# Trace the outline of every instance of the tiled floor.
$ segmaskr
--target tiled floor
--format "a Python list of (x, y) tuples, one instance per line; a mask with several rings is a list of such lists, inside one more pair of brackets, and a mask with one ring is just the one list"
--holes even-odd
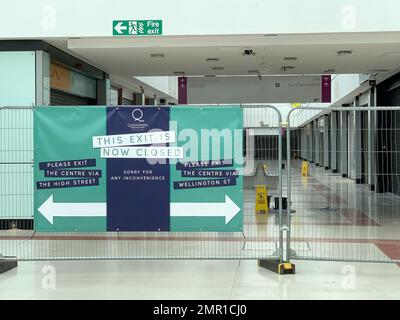
[[(232, 258), (236, 260), (194, 260), (170, 261), (166, 260), (106, 261), (20, 262), (18, 268), (0, 276), (0, 298), (103, 299), (278, 299), (400, 299), (400, 270), (399, 265), (368, 263), (372, 261), (400, 261), (400, 197), (389, 194), (379, 194), (369, 191), (365, 185), (357, 185), (353, 181), (310, 164), (310, 177), (300, 177), (300, 161), (293, 162), (292, 189), (292, 209), (296, 210), (292, 220), (292, 247), (300, 258), (329, 260), (362, 261), (358, 263), (344, 262), (334, 262), (296, 261), (297, 275), (280, 276), (258, 267), (255, 260), (237, 260), (245, 258), (267, 257), (276, 253), (279, 231), (276, 214), (262, 215), (256, 214), (254, 208), (255, 191), (245, 190), (244, 225), (243, 233), (166, 233), (40, 234), (29, 231), (3, 231), (0, 235), (0, 252), (26, 259), (67, 258), (192, 258), (202, 259), (213, 258)], [(52, 289), (52, 273), (48, 271), (55, 270), (55, 289)]]
[[(295, 211), (292, 218), (291, 245), (299, 258), (361, 261), (372, 262), (385, 262), (393, 260), (400, 262), (400, 197), (390, 194), (379, 194), (369, 191), (366, 185), (358, 185), (353, 181), (310, 163), (308, 177), (302, 177), (300, 173), (301, 160), (292, 161), (291, 194), (292, 207)], [(279, 230), (277, 214), (261, 215), (255, 213), (255, 190), (247, 189), (244, 193), (244, 220), (243, 233), (210, 233), (202, 232), (174, 233), (170, 232), (146, 233), (91, 233), (87, 234), (75, 233), (35, 233), (31, 231), (10, 230), (0, 232), (0, 252), (6, 255), (16, 256), (23, 259), (82, 258), (199, 258), (230, 258), (236, 259), (270, 257), (277, 253)], [(285, 177), (283, 195), (287, 194)], [(276, 190), (269, 191), (276, 197)], [(258, 169), (256, 180), (260, 180)], [(262, 174), (261, 179), (269, 179)]]
[(256, 260), (248, 260), (155, 261), (77, 261), (55, 262), (20, 262), (18, 267), (0, 276), (0, 299), (400, 299), (400, 268), (395, 264), (350, 263), (326, 262), (296, 261), (297, 274), (280, 276), (257, 266)]

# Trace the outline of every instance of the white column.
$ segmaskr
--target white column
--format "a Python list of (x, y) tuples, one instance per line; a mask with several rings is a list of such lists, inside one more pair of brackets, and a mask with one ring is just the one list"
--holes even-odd
[(331, 149), (330, 156), (331, 171), (336, 172), (338, 171), (337, 162), (337, 133), (338, 135), (337, 126), (337, 116), (338, 112), (334, 111), (330, 114), (331, 125), (330, 130), (331, 142), (330, 149)]
[(347, 130), (347, 113), (343, 107), (343, 111), (340, 111), (340, 143), (340, 170), (342, 174), (342, 176), (347, 177), (348, 173), (348, 146), (347, 139), (348, 141)]
[[(368, 113), (368, 149), (367, 154), (368, 158), (367, 163), (367, 178), (370, 189), (374, 192), (376, 185), (376, 155), (375, 151), (376, 127), (376, 111), (369, 110)], [(372, 87), (369, 92), (368, 105), (371, 107), (376, 106), (376, 87)]]
[(330, 154), (331, 152), (329, 142), (330, 127), (329, 124), (330, 120), (330, 116), (329, 115), (325, 115), (324, 117), (323, 140), (323, 148), (324, 156), (323, 161), (324, 159), (323, 167), (324, 165), (325, 169), (329, 169), (330, 165)]
[[(355, 179), (357, 183), (361, 183), (362, 173), (362, 130), (361, 132), (362, 126), (361, 127), (362, 111), (354, 111), (354, 130), (352, 134), (354, 135), (353, 154), (353, 165), (355, 172)], [(355, 108), (359, 107), (359, 97), (357, 97), (353, 104)]]

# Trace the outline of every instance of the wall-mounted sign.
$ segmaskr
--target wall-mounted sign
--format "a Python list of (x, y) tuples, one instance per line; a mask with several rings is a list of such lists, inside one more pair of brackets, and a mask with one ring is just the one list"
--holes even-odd
[(113, 36), (132, 36), (153, 35), (162, 35), (162, 20), (113, 20)]
[(70, 92), (71, 90), (71, 71), (65, 68), (52, 63), (50, 65), (50, 86), (51, 88), (61, 90), (66, 92)]
[(70, 70), (64, 67), (51, 63), (50, 66), (50, 88), (60, 90), (65, 92), (81, 96), (96, 99), (96, 89), (97, 87), (96, 80), (76, 72)]
[(331, 75), (322, 75), (321, 78), (321, 102), (326, 103), (330, 103), (332, 99), (331, 96), (332, 96), (331, 91)]
[(292, 103), (296, 104), (307, 103), (329, 102), (330, 98), (330, 76), (289, 76), (263, 76), (261, 79), (256, 76), (223, 76), (219, 77), (187, 77), (187, 104), (200, 104), (217, 103), (221, 104), (240, 103)]
[(230, 232), (241, 231), (243, 226), (243, 182), (240, 173), (243, 162), (242, 148), (243, 138), (242, 108), (238, 107), (162, 107), (143, 108), (124, 106), (123, 108), (109, 107), (68, 107), (60, 108), (44, 107), (35, 109), (34, 119), (35, 169), (35, 210), (34, 214), (35, 230), (43, 232), (98, 231), (203, 231)]

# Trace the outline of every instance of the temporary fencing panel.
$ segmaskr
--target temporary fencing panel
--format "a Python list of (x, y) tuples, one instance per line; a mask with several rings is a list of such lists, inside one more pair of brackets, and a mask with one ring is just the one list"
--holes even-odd
[[(206, 106), (191, 106), (51, 107), (0, 107), (0, 254), (16, 257), (20, 260), (88, 259), (283, 259), (282, 206), (282, 139), (281, 116), (278, 110), (268, 105)], [(256, 203), (263, 199), (268, 201), (268, 210), (256, 213)], [(256, 189), (260, 185), (266, 185), (266, 194), (257, 194)]]
[[(286, 221), (290, 227), (287, 242), (287, 259), (301, 259), (376, 262), (387, 262), (400, 261), (399, 251), (400, 245), (400, 200), (398, 192), (400, 184), (398, 166), (400, 155), (400, 146), (398, 138), (400, 130), (400, 107), (356, 107), (324, 108), (301, 107), (290, 111), (287, 120), (289, 128), (288, 133), (288, 165), (290, 173), (287, 182), (289, 207)], [(318, 149), (323, 151), (323, 160), (312, 156)], [(302, 165), (308, 166), (308, 174), (302, 175)], [(314, 142), (318, 136), (322, 136), (319, 148)]]

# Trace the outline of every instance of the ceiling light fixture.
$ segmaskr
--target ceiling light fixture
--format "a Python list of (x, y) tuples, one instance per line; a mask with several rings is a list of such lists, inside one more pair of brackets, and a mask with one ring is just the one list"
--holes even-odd
[(323, 73), (333, 73), (337, 70), (333, 69), (327, 69), (323, 70)]
[(181, 71), (174, 71), (174, 75), (178, 76), (182, 76), (185, 75), (185, 72)]
[(285, 57), (284, 60), (287, 61), (295, 61), (299, 58), (295, 57)]
[(218, 62), (219, 60), (219, 58), (207, 58), (206, 61), (209, 62)]
[(224, 67), (212, 67), (212, 70), (219, 71), (225, 70), (224, 69)]
[(295, 69), (295, 67), (293, 66), (283, 66), (281, 69), (282, 72), (284, 72)]
[(350, 50), (340, 50), (342, 51), (337, 51), (337, 55), (340, 56), (351, 55), (353, 52)]
[(150, 54), (150, 57), (153, 58), (164, 58), (165, 56), (165, 54), (159, 53), (154, 53)]

